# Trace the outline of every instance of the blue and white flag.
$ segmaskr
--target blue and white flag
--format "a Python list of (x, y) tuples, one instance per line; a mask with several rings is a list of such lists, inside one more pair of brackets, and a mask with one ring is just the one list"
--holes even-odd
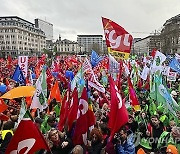
[(92, 50), (91, 57), (91, 63), (92, 67), (94, 67), (98, 65), (98, 64), (103, 58), (97, 54), (94, 50)]
[(180, 65), (179, 61), (175, 58), (173, 58), (169, 65), (169, 67), (180, 74)]
[(162, 97), (164, 97), (165, 100), (169, 111), (175, 116), (176, 116), (176, 111), (175, 113), (176, 108), (175, 107), (171, 96), (167, 90), (164, 86), (165, 85), (160, 84), (158, 87), (158, 90)]
[(14, 80), (21, 84), (24, 84), (25, 86), (25, 78), (21, 69), (19, 66), (20, 65), (17, 65), (13, 75), (12, 78)]

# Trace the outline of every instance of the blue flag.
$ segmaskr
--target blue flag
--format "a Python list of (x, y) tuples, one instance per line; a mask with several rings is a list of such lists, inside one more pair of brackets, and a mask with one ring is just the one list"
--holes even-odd
[(92, 67), (95, 67), (103, 58), (97, 54), (94, 50), (92, 50), (91, 57), (91, 63)]
[(17, 65), (14, 73), (12, 77), (12, 79), (16, 81), (21, 84), (24, 84), (25, 86), (25, 78), (21, 69), (19, 66), (20, 65)]
[(180, 64), (176, 58), (173, 58), (169, 65), (169, 67), (180, 74)]

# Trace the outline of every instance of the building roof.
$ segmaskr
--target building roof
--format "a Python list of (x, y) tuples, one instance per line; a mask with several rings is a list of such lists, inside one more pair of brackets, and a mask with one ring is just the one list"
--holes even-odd
[(17, 16), (2, 16), (4, 17), (0, 17), (0, 21), (2, 19), (6, 19), (15, 18), (21, 20), (30, 24), (35, 25), (35, 24), (28, 21)]
[(103, 37), (103, 35), (76, 35), (79, 37)]
[(167, 20), (166, 21), (163, 25), (164, 26), (168, 25), (175, 21), (176, 23), (176, 21), (180, 21), (180, 14), (177, 15)]

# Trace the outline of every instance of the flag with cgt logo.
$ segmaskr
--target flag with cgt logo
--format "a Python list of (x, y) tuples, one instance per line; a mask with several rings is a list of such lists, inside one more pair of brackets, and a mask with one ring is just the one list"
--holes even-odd
[(133, 38), (125, 29), (109, 19), (102, 17), (102, 21), (105, 35), (107, 48), (108, 48), (108, 51), (113, 57), (121, 59), (128, 59), (131, 49), (132, 42)]

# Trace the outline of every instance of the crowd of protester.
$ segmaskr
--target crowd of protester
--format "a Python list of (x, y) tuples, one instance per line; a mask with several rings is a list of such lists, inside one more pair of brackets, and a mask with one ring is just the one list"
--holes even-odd
[[(180, 127), (179, 123), (180, 117), (180, 109), (176, 111), (177, 115), (177, 119), (171, 116), (166, 110), (163, 105), (160, 105), (150, 97), (150, 89), (144, 89), (144, 87), (138, 87), (137, 82), (134, 86), (141, 110), (135, 111), (132, 106), (128, 105), (129, 101), (129, 98), (127, 90), (127, 77), (123, 71), (121, 82), (122, 83), (120, 92), (125, 101), (129, 116), (128, 122), (117, 131), (111, 141), (109, 139), (111, 131), (108, 126), (110, 107), (111, 100), (109, 83), (104, 85), (102, 81), (102, 77), (103, 71), (101, 71), (96, 74), (99, 82), (103, 84), (106, 90), (104, 94), (89, 86), (89, 98), (92, 104), (93, 110), (96, 120), (96, 122), (93, 129), (89, 130), (87, 140), (87, 144), (75, 145), (72, 140), (74, 128), (76, 125), (76, 121), (74, 122), (71, 130), (68, 130), (65, 125), (62, 131), (58, 130), (59, 114), (61, 114), (55, 111), (55, 106), (61, 107), (61, 104), (54, 99), (50, 103), (48, 108), (39, 113), (31, 110), (31, 114), (33, 118), (33, 121), (37, 126), (43, 135), (51, 151), (47, 151), (42, 149), (36, 153), (43, 154), (43, 153), (64, 154), (136, 154), (147, 154), (153, 152), (159, 154), (163, 153), (172, 154), (176, 154), (180, 153)], [(1, 130), (0, 149), (0, 153), (4, 153), (8, 145), (16, 130), (15, 123), (17, 123), (23, 97), (10, 100), (5, 98), (4, 101), (8, 106), (8, 108), (0, 114), (6, 115), (9, 119), (0, 121)], [(171, 95), (176, 102), (180, 105), (180, 93), (179, 89), (180, 85), (179, 75), (177, 75), (176, 80), (171, 82), (165, 81), (168, 87)], [(11, 79), (12, 72), (8, 74), (8, 70), (1, 72), (1, 83), (7, 85), (7, 91), (19, 86), (21, 85)], [(64, 75), (66, 70), (70, 70), (74, 72), (74, 76), (78, 71), (80, 65), (74, 65), (69, 68), (65, 62), (64, 57), (60, 57), (61, 67), (59, 71)], [(68, 85), (69, 79), (66, 79), (67, 83), (63, 82), (59, 79), (54, 78), (51, 83), (52, 85), (57, 79), (59, 82), (59, 88), (63, 99), (64, 94), (68, 89)], [(31, 62), (31, 66), (35, 65), (35, 63)], [(79, 63), (84, 59), (79, 59)], [(50, 89), (48, 89), (48, 94), (50, 93)], [(118, 120), (122, 120), (120, 116)], [(2, 96), (4, 93), (1, 93)]]

